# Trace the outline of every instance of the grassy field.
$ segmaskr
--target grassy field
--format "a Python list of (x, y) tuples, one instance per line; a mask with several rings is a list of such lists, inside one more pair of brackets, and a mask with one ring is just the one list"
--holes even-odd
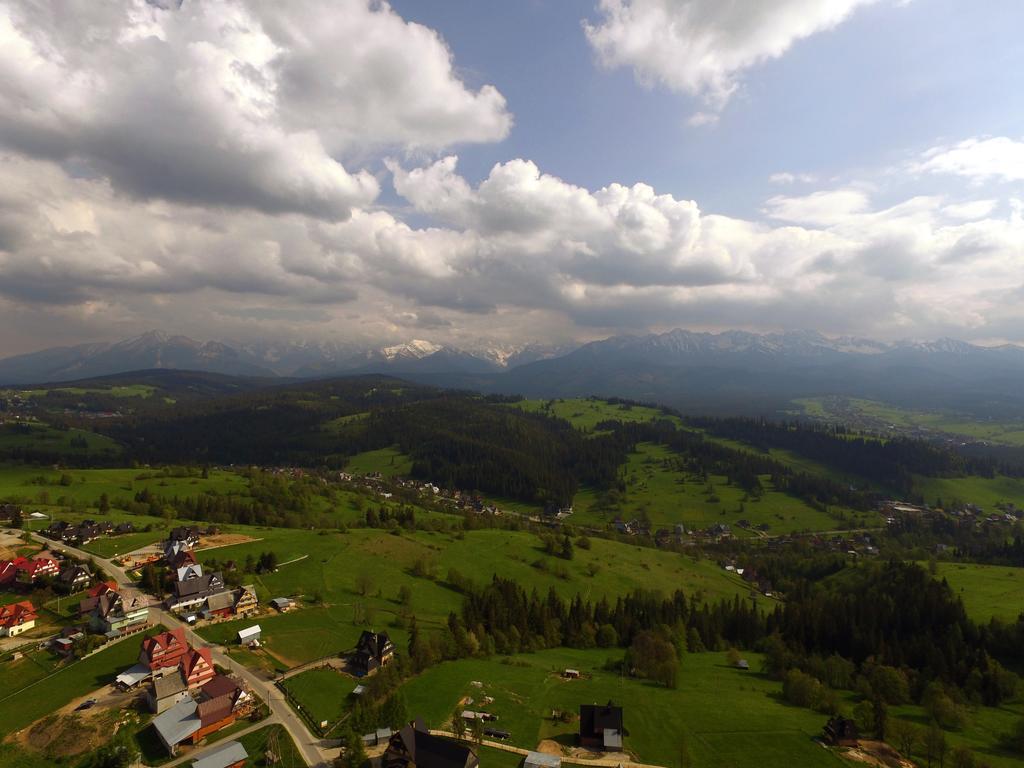
[(793, 400), (798, 413), (816, 420), (845, 423), (859, 428), (882, 432), (897, 431), (912, 431), (924, 434), (930, 432), (956, 435), (971, 439), (1016, 446), (1024, 446), (1024, 423), (1017, 421), (1000, 422), (993, 420), (980, 420), (966, 415), (953, 413), (917, 411), (886, 403), (864, 399), (830, 396)]
[(23, 449), (81, 457), (87, 455), (103, 454), (112, 455), (121, 453), (121, 446), (111, 438), (89, 431), (71, 428), (63, 430), (54, 428), (38, 422), (0, 423), (0, 450)]
[[(411, 611), (424, 626), (438, 625), (463, 602), (460, 594), (443, 583), (452, 567), (478, 583), (485, 583), (496, 573), (543, 592), (553, 588), (566, 599), (578, 593), (593, 599), (618, 596), (639, 587), (658, 589), (668, 593), (677, 588), (712, 600), (748, 595), (748, 588), (741, 580), (705, 560), (593, 538), (590, 551), (577, 546), (574, 560), (568, 561), (544, 555), (540, 539), (532, 533), (484, 529), (457, 534), (423, 532), (394, 534), (377, 529), (353, 529), (346, 533), (318, 534), (310, 531), (260, 528), (249, 531), (263, 540), (199, 553), (200, 562), (206, 558), (244, 560), (247, 555), (273, 550), (282, 564), (304, 556), (303, 559), (280, 566), (277, 572), (254, 578), (260, 597), (320, 595), (324, 603), (287, 614), (259, 619), (268, 651), (292, 665), (351, 648), (366, 624), (386, 627), (402, 645), (405, 632), (395, 625), (397, 615)], [(245, 622), (230, 622), (199, 630), (208, 640), (229, 641)], [(396, 597), (401, 586), (409, 586), (412, 598), (408, 607), (400, 605)], [(364, 591), (357, 588), (357, 577), (371, 575)], [(364, 616), (364, 622), (354, 622), (357, 612)]]
[(957, 501), (977, 505), (987, 513), (997, 513), (996, 504), (1009, 502), (1024, 508), (1024, 479), (1000, 476), (992, 478), (974, 477), (954, 478), (915, 477), (916, 487), (928, 503), (932, 504), (940, 498), (945, 506)]
[[(533, 749), (541, 739), (552, 739), (566, 746), (573, 745), (577, 724), (552, 720), (551, 710), (577, 712), (580, 704), (612, 700), (623, 708), (627, 748), (642, 761), (667, 766), (679, 766), (682, 741), (686, 739), (695, 766), (743, 768), (790, 768), (794, 766), (840, 766), (845, 763), (813, 741), (826, 719), (819, 714), (785, 705), (779, 701), (780, 684), (754, 672), (743, 672), (726, 666), (723, 654), (692, 654), (683, 659), (678, 690), (671, 690), (601, 670), (608, 658), (621, 655), (621, 651), (584, 651), (560, 649), (502, 659), (448, 662), (431, 669), (402, 687), (410, 713), (424, 717), (433, 728), (446, 724), (462, 696), (495, 698), (488, 710), (498, 715), (497, 727), (510, 731), (514, 745)], [(558, 673), (567, 666), (582, 670), (584, 679), (566, 681)], [(750, 655), (752, 667), (759, 668), (759, 657)]]
[(572, 398), (551, 400), (523, 400), (510, 405), (528, 412), (540, 412), (569, 421), (576, 428), (585, 431), (594, 431), (599, 422), (612, 420), (628, 423), (643, 423), (666, 418), (681, 427), (681, 422), (678, 417), (665, 415), (656, 408), (623, 404), (613, 404), (601, 399), (591, 398)]
[[(748, 498), (742, 489), (728, 485), (726, 477), (712, 476), (705, 482), (699, 478), (688, 475), (677, 467), (675, 453), (662, 446), (641, 442), (624, 467), (626, 486), (625, 498), (615, 508), (599, 509), (593, 492), (582, 492), (574, 501), (576, 512), (570, 521), (579, 524), (605, 524), (617, 517), (626, 519), (646, 517), (654, 527), (683, 523), (690, 528), (703, 528), (719, 523), (730, 524), (737, 534), (743, 532), (734, 526), (740, 519), (747, 519), (752, 525), (767, 524), (773, 533), (807, 530), (834, 530), (838, 524), (836, 519), (807, 505), (804, 501), (772, 490), (769, 476), (761, 477), (766, 490), (759, 500)], [(867, 516), (863, 521), (849, 513), (850, 518), (857, 523), (878, 524), (877, 516)]]
[[(202, 493), (233, 494), (248, 497), (248, 480), (240, 474), (225, 470), (210, 470), (208, 479), (197, 476), (166, 477), (160, 470), (123, 468), (113, 469), (70, 469), (61, 471), (20, 465), (0, 466), (0, 499), (8, 499), (40, 506), (67, 506), (74, 502), (93, 508), (105, 492), (115, 507), (117, 500), (132, 500), (135, 494), (145, 488), (157, 495), (182, 498)], [(66, 475), (69, 482), (64, 486), (60, 481)]]
[(117, 643), (85, 659), (59, 668), (51, 675), (38, 675), (35, 671), (27, 672), (21, 665), (10, 668), (0, 667), (0, 720), (8, 733), (19, 730), (76, 698), (110, 683), (120, 673), (137, 661), (139, 650), (139, 637), (134, 637)]
[(403, 476), (408, 475), (411, 470), (412, 462), (410, 458), (394, 448), (386, 448), (377, 450), (364, 452), (351, 457), (345, 467), (346, 471), (354, 475), (363, 475), (378, 472), (385, 477)]
[(302, 710), (311, 716), (314, 722), (334, 724), (346, 710), (346, 703), (357, 683), (351, 678), (331, 668), (323, 668), (309, 670), (286, 680), (283, 684)]
[[(257, 768), (273, 765), (277, 768), (305, 768), (305, 763), (293, 741), (282, 725), (271, 725), (264, 728), (259, 729), (238, 739), (242, 744), (249, 756), (246, 766)], [(277, 763), (269, 763), (266, 759), (267, 750), (271, 752), (277, 757)]]
[(939, 562), (937, 577), (945, 579), (954, 591), (961, 597), (970, 616), (977, 621), (986, 622), (994, 616), (1013, 623), (1024, 611), (1024, 569), (1001, 566)]

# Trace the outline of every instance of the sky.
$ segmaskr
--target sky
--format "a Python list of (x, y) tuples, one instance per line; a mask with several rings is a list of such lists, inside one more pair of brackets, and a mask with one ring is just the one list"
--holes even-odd
[(0, 356), (58, 345), (124, 338), (152, 328), (202, 339), (327, 341), (374, 345), (419, 338), (465, 347), (565, 342), (672, 329), (808, 330), (889, 340), (952, 337), (984, 343), (1024, 342), (1024, 45), (1024, 7), (1016, 0), (525, 0), (372, 0), (27, 2), (0, 0)]

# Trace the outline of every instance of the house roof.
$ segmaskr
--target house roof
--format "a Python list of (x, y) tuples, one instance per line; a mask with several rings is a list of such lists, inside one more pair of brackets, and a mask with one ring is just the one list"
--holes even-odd
[(217, 674), (201, 687), (201, 692), (204, 697), (208, 699), (215, 699), (221, 696), (230, 695), (233, 701), (237, 692), (241, 690), (241, 686), (233, 679), (224, 675)]
[(580, 734), (592, 737), (603, 737), (607, 729), (622, 731), (623, 725), (623, 710), (610, 701), (605, 705), (580, 705)]
[(141, 650), (148, 658), (152, 659), (155, 655), (177, 649), (186, 649), (188, 646), (185, 636), (185, 631), (183, 627), (179, 627), (172, 630), (166, 631), (144, 639), (141, 644)]
[(237, 741), (230, 741), (209, 752), (203, 757), (192, 762), (193, 768), (224, 768), (249, 758), (242, 744)]
[(374, 657), (380, 657), (389, 650), (393, 650), (393, 646), (387, 633), (376, 633), (369, 631), (363, 631), (357, 644), (357, 652), (364, 653)]
[(184, 581), (179, 581), (174, 584), (175, 593), (178, 598), (184, 598), (200, 596), (204, 593), (213, 592), (224, 587), (222, 573), (217, 573), (207, 574)]
[(158, 700), (173, 696), (187, 690), (187, 683), (179, 669), (175, 669), (174, 672), (155, 678), (153, 682), (153, 692), (154, 698)]
[(132, 688), (140, 683), (151, 675), (151, 671), (147, 664), (138, 663), (116, 677), (115, 682), (127, 688)]
[(279, 597), (271, 600), (271, 604), (276, 607), (286, 607), (292, 604), (292, 599), (285, 597)]
[(231, 608), (234, 604), (234, 593), (227, 591), (213, 594), (207, 599), (206, 608), (211, 611), (221, 610)]
[(163, 713), (154, 718), (152, 723), (164, 742), (170, 745), (176, 745), (200, 729), (201, 721), (196, 713), (198, 706), (192, 698), (186, 698)]
[(91, 597), (97, 597), (107, 592), (117, 590), (117, 585), (115, 581), (111, 580), (103, 581), (89, 588), (87, 594)]
[(234, 696), (227, 694), (215, 698), (202, 701), (198, 704), (196, 712), (204, 728), (227, 718), (232, 712), (234, 705)]
[(183, 670), (186, 676), (191, 676), (192, 674), (199, 665), (200, 660), (204, 661), (212, 668), (213, 665), (211, 651), (207, 648), (200, 648), (198, 649), (190, 649), (185, 655), (181, 662)]
[(444, 738), (431, 735), (419, 720), (404, 727), (392, 737), (389, 749), (401, 745), (417, 768), (464, 768), (468, 765), (477, 763), (474, 753), (469, 748)]
[(8, 605), (0, 606), (0, 626), (9, 628), (20, 625), (26, 622), (36, 620), (38, 617), (34, 607), (30, 601), (20, 601), (20, 602)]
[(261, 629), (259, 624), (239, 630), (237, 634), (240, 640), (244, 642), (247, 639), (260, 635)]

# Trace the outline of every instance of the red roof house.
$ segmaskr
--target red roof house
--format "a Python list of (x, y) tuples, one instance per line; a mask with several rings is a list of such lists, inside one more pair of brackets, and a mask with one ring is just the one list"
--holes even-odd
[(202, 686), (216, 675), (212, 659), (211, 651), (207, 648), (199, 649), (189, 649), (181, 660), (181, 668), (190, 688)]
[(180, 627), (173, 630), (164, 632), (151, 637), (146, 638), (142, 641), (139, 659), (141, 663), (145, 664), (153, 671), (168, 667), (173, 667), (178, 665), (189, 650), (184, 628)]
[(17, 566), (17, 574), (16, 579), (18, 583), (25, 585), (32, 585), (37, 578), (48, 576), (58, 576), (60, 569), (59, 564), (55, 559), (48, 557), (41, 557), (30, 560), (23, 558), (17, 558), (22, 561)]
[(32, 603), (28, 601), (22, 601), (17, 603), (0, 606), (0, 636), (14, 636), (34, 627), (38, 616)]

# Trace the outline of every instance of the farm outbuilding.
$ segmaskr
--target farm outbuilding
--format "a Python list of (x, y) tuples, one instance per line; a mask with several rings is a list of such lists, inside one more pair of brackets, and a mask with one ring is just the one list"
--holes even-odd
[(250, 645), (257, 643), (261, 640), (261, 628), (258, 624), (239, 630), (237, 634), (238, 642), (243, 645)]

